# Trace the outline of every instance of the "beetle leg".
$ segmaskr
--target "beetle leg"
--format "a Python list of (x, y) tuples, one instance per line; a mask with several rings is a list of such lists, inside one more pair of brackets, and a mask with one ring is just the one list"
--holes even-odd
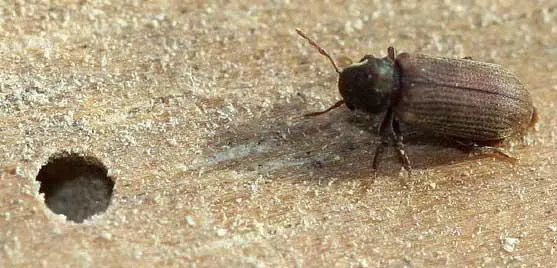
[(517, 159), (509, 154), (501, 148), (496, 146), (484, 145), (480, 145), (472, 141), (466, 141), (456, 140), (457, 144), (458, 144), (460, 149), (466, 152), (476, 154), (491, 154), (497, 157), (502, 158), (512, 163), (516, 163)]
[(392, 131), (393, 138), (395, 142), (395, 147), (397, 151), (401, 162), (409, 174), (411, 173), (411, 165), (407, 155), (404, 149), (403, 137), (401, 133), (399, 124), (398, 120), (394, 119), (393, 119), (392, 123), (393, 127), (393, 133)]
[(392, 132), (392, 126), (393, 114), (391, 109), (390, 108), (387, 112), (387, 113), (383, 119), (379, 129), (379, 134), (381, 138), (381, 142), (376, 148), (375, 154), (374, 156), (372, 168), (377, 171), (378, 165), (382, 154), (383, 154), (385, 147), (389, 146), (390, 139), (391, 137), (390, 132)]
[(483, 154), (492, 154), (496, 157), (498, 157), (506, 160), (512, 163), (517, 163), (518, 159), (510, 155), (504, 150), (500, 148), (496, 147), (488, 146), (476, 146), (478, 147), (474, 147), (474, 153)]
[(393, 141), (400, 160), (404, 168), (411, 174), (411, 166), (407, 156), (404, 150), (403, 137), (400, 132), (399, 122), (395, 120), (393, 110), (389, 109), (382, 122), (380, 128), (379, 133), (381, 137), (381, 143), (376, 149), (375, 155), (373, 161), (373, 169), (376, 170), (379, 164), (380, 158), (383, 153), (385, 148), (389, 145), (390, 141)]

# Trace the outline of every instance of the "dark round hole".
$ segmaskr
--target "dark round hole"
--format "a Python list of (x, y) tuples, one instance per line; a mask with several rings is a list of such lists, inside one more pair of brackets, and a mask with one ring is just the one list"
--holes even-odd
[(80, 223), (86, 219), (96, 214), (103, 212), (108, 208), (112, 194), (114, 185), (113, 179), (107, 176), (108, 170), (98, 159), (94, 157), (64, 152), (51, 157), (46, 165), (42, 166), (36, 178), (40, 183), (40, 187), (39, 192), (44, 194), (47, 207), (55, 213), (65, 215), (69, 220)]

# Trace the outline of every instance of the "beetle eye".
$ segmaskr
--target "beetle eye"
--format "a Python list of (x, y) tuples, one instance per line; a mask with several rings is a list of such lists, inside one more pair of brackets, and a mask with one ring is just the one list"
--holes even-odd
[(350, 110), (354, 110), (354, 106), (352, 104), (346, 103), (345, 102), (346, 107)]

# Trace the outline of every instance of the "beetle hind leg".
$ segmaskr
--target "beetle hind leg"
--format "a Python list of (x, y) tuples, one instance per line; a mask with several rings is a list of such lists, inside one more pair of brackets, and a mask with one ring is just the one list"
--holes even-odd
[(476, 155), (492, 155), (497, 158), (506, 160), (512, 163), (517, 163), (518, 159), (510, 155), (507, 151), (502, 148), (497, 146), (501, 141), (497, 141), (492, 143), (484, 144), (479, 144), (475, 142), (471, 141), (466, 141), (456, 140), (458, 146), (462, 151)]

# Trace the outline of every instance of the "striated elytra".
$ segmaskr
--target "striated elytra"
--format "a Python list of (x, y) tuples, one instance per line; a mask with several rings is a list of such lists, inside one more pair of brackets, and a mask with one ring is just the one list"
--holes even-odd
[(324, 111), (306, 114), (305, 116), (316, 116), (327, 112), (344, 104), (351, 110), (357, 109), (372, 114), (386, 113), (378, 130), (382, 140), (376, 150), (373, 161), (373, 169), (377, 169), (380, 156), (387, 145), (394, 144), (401, 162), (405, 169), (410, 172), (411, 166), (404, 149), (403, 138), (399, 128), (399, 121), (419, 128), (433, 134), (452, 138), (460, 144), (479, 151), (504, 154), (494, 146), (509, 137), (522, 134), (536, 122), (537, 115), (529, 92), (514, 74), (504, 69), (499, 65), (466, 59), (453, 59), (403, 53), (397, 55), (393, 47), (388, 47), (388, 56), (381, 58), (366, 55), (358, 62), (340, 70), (328, 53), (302, 31), (296, 28), (297, 33), (305, 39), (323, 55), (327, 57), (339, 75), (338, 88), (343, 99)]

